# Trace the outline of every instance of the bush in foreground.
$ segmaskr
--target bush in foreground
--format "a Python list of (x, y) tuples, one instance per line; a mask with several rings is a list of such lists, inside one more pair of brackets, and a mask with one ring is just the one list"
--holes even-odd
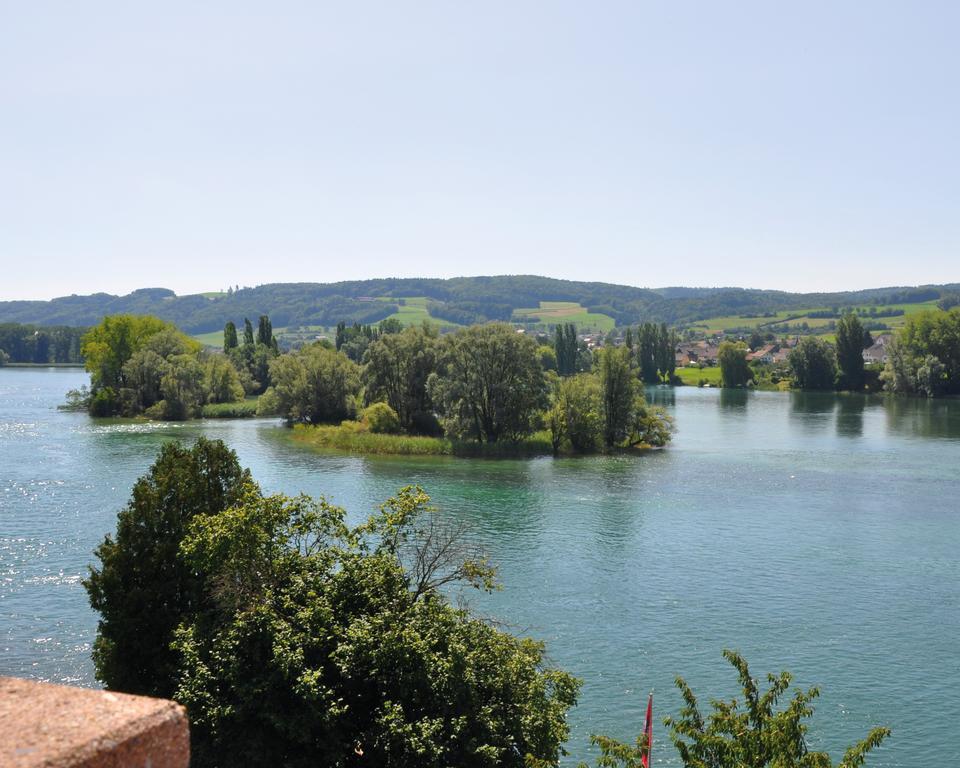
[[(812, 702), (820, 695), (817, 688), (795, 692), (787, 707), (778, 711), (776, 706), (789, 687), (793, 677), (787, 672), (767, 676), (769, 688), (762, 692), (742, 656), (734, 651), (726, 650), (723, 655), (737, 671), (743, 695), (742, 701), (711, 700), (712, 712), (705, 716), (701, 711), (696, 696), (682, 677), (675, 681), (685, 703), (678, 718), (668, 717), (663, 721), (671, 730), (671, 738), (685, 768), (832, 768), (834, 764), (827, 753), (809, 751), (805, 738), (809, 726), (804, 721), (813, 716)], [(642, 735), (633, 746), (603, 736), (593, 736), (592, 741), (602, 751), (597, 763), (598, 768), (641, 768), (648, 745)], [(859, 768), (865, 764), (867, 754), (890, 736), (889, 728), (873, 728), (864, 739), (846, 750), (837, 768)], [(533, 761), (532, 768), (547, 768)], [(578, 768), (588, 768), (582, 762)]]
[(304, 497), (264, 496), (222, 443), (201, 441), (192, 449), (166, 445), (148, 475), (138, 481), (131, 504), (119, 515), (117, 539), (108, 538), (97, 552), (104, 564), (86, 581), (92, 604), (102, 615), (95, 651), (98, 675), (111, 689), (173, 697), (186, 705), (191, 724), (192, 766), (503, 766), (521, 768), (528, 758), (556, 763), (568, 734), (565, 713), (575, 702), (580, 683), (562, 671), (545, 666), (543, 644), (510, 635), (451, 604), (446, 595), (457, 585), (486, 590), (495, 588), (493, 568), (462, 538), (462, 530), (439, 523), (420, 488), (404, 488), (361, 526), (348, 527), (343, 509)]
[(116, 536), (107, 536), (94, 552), (101, 562), (84, 582), (93, 609), (101, 614), (93, 654), (97, 678), (111, 690), (170, 698), (176, 685), (177, 656), (169, 649), (176, 627), (187, 617), (205, 608), (205, 578), (179, 557), (179, 547), (191, 520), (198, 514), (215, 514), (239, 501), (241, 491), (251, 483), (249, 473), (241, 468), (235, 454), (220, 441), (200, 439), (191, 449), (172, 442), (164, 445), (147, 475), (138, 479), (127, 507), (118, 514)]

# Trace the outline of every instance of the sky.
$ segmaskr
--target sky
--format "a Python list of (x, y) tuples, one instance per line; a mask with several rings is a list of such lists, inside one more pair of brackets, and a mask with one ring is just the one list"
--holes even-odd
[(960, 281), (960, 3), (917, 1), (696, 2), (430, 1), (390, 2), (87, 2), (0, 2), (0, 300), (166, 287), (181, 294), (274, 282), (492, 274), (533, 274), (643, 286), (739, 286), (809, 291)]

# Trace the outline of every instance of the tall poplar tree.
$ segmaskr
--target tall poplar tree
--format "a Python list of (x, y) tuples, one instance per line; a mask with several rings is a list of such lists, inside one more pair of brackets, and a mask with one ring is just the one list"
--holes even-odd
[(229, 321), (225, 324), (224, 331), (224, 338), (223, 348), (226, 353), (238, 346), (238, 341), (236, 325), (233, 321)]
[(836, 353), (838, 366), (840, 370), (840, 385), (842, 389), (859, 390), (863, 388), (864, 380), (864, 364), (863, 353), (865, 338), (863, 326), (856, 314), (850, 313), (840, 319), (837, 326), (836, 341)]

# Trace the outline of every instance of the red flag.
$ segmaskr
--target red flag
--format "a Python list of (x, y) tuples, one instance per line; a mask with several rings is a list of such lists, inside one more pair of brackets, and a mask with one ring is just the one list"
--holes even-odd
[(645, 742), (645, 746), (641, 756), (641, 761), (644, 768), (649, 768), (651, 756), (653, 734), (652, 711), (652, 702), (653, 696), (651, 692), (649, 696), (644, 730)]

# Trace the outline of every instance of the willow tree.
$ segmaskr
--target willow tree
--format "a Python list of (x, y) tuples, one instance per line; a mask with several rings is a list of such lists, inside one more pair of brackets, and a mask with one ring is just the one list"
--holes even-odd
[(428, 390), (443, 419), (445, 428), (450, 435), (475, 439), (481, 442), (516, 441), (531, 434), (538, 424), (542, 412), (548, 405), (548, 385), (539, 360), (538, 346), (532, 338), (517, 332), (507, 324), (498, 323), (472, 327), (444, 337), (441, 344), (438, 371), (428, 380)]

